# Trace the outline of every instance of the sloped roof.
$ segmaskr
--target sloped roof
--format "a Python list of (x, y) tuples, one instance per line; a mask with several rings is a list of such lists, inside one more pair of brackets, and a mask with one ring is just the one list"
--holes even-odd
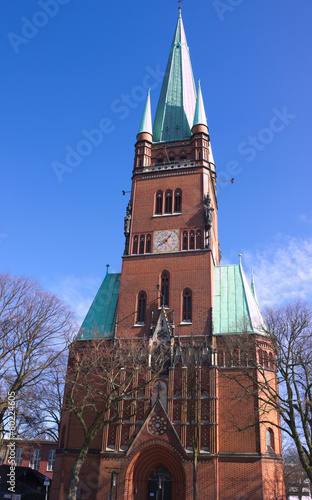
[(265, 324), (255, 295), (253, 293), (246, 277), (241, 264), (236, 265), (216, 266), (214, 272), (213, 328), (213, 333), (217, 335), (228, 334), (237, 334), (245, 332), (252, 333), (263, 333), (262, 328)]
[[(249, 284), (241, 264), (236, 265), (216, 266), (214, 270), (213, 328), (213, 333), (216, 335), (247, 333), (263, 333), (263, 327), (265, 323), (260, 310), (255, 292), (254, 281), (252, 277), (252, 287)], [(89, 310), (77, 336), (77, 340), (84, 340), (92, 338), (95, 332), (101, 338), (110, 338), (114, 337), (120, 284), (120, 274), (109, 274), (107, 273), (99, 290)]]
[(163, 82), (155, 118), (153, 130), (153, 142), (171, 141), (182, 140), (191, 137), (191, 129), (193, 124), (196, 101), (196, 92), (190, 56), (181, 15), (181, 9), (179, 9), (179, 16)]
[(116, 274), (111, 274), (107, 273), (85, 318), (77, 336), (77, 340), (83, 340), (92, 338), (95, 332), (101, 338), (109, 338), (114, 337), (117, 309), (120, 281), (120, 273)]

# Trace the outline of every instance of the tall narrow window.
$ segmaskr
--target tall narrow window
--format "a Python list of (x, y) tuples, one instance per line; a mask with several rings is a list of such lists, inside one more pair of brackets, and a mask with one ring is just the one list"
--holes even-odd
[(176, 189), (175, 191), (174, 208), (174, 212), (179, 213), (182, 211), (182, 193), (180, 189)]
[(195, 247), (195, 234), (193, 230), (191, 231), (190, 232), (190, 249), (194, 249)]
[(239, 349), (235, 349), (237, 348), (233, 349), (232, 357), (233, 365), (234, 367), (238, 367), (240, 364), (240, 354)]
[(33, 449), (31, 453), (30, 462), (29, 466), (30, 468), (35, 470), (39, 470), (40, 463), (41, 457), (41, 450), (39, 449)]
[(172, 192), (171, 190), (167, 190), (165, 194), (165, 213), (168, 214), (172, 213)]
[(137, 316), (136, 323), (139, 323), (144, 324), (145, 320), (146, 306), (146, 293), (143, 291), (141, 291), (138, 296), (138, 301)]
[(272, 429), (270, 427), (266, 432), (266, 442), (267, 452), (274, 452), (275, 448), (274, 441), (274, 433)]
[(140, 241), (139, 252), (140, 254), (144, 254), (145, 238), (145, 236), (143, 235), (140, 236)]
[(196, 232), (196, 249), (201, 249), (202, 247), (202, 239), (201, 232), (202, 231), (198, 230)]
[(166, 307), (169, 307), (169, 294), (170, 276), (168, 272), (169, 271), (163, 271), (161, 277), (161, 287), (162, 301), (162, 305)]
[(183, 292), (183, 315), (182, 317), (183, 321), (187, 322), (191, 322), (192, 320), (192, 293), (190, 289), (185, 289)]
[(268, 354), (265, 350), (264, 352), (263, 355), (263, 364), (264, 368), (269, 368), (269, 363)]
[(146, 238), (146, 253), (151, 253), (151, 236), (149, 233)]
[(228, 351), (225, 351), (225, 366), (230, 368), (232, 366), (232, 362), (231, 355), (230, 351), (226, 350)]
[(163, 199), (163, 195), (162, 191), (158, 191), (156, 195), (156, 201), (155, 214), (158, 215), (162, 215)]
[(183, 234), (182, 249), (184, 250), (188, 250), (188, 232), (186, 231), (184, 231)]
[(16, 448), (15, 451), (15, 461), (17, 466), (22, 466), (23, 454), (24, 450), (21, 448)]
[(138, 253), (138, 237), (136, 234), (133, 239), (133, 252), (131, 253), (136, 254)]
[(272, 352), (270, 352), (269, 355), (269, 368), (273, 370), (274, 368), (274, 360)]
[(259, 350), (258, 357), (259, 361), (259, 365), (262, 367), (264, 366), (264, 362), (263, 351), (261, 350)]
[(56, 451), (55, 449), (51, 449), (50, 451), (49, 449), (48, 463), (47, 467), (47, 471), (53, 471), (54, 469), (55, 459), (56, 455)]
[(221, 350), (222, 351), (218, 351), (218, 366), (220, 367), (224, 367), (224, 352)]

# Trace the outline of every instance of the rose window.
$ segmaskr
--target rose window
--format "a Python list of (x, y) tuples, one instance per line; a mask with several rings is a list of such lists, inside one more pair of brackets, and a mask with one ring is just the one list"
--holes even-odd
[(166, 417), (154, 416), (150, 419), (148, 426), (148, 429), (150, 433), (157, 436), (159, 435), (163, 435), (167, 430), (167, 422), (165, 418)]

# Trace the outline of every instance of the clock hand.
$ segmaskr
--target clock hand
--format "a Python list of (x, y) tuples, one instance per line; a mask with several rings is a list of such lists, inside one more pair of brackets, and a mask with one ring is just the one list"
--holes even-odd
[(166, 243), (169, 237), (168, 235), (168, 237), (163, 239), (160, 243), (161, 244), (162, 244)]

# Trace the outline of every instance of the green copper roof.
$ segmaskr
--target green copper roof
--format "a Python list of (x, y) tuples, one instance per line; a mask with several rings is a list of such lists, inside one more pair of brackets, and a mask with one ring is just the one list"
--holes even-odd
[(241, 264), (236, 265), (220, 266), (215, 267), (214, 275), (213, 330), (214, 334), (235, 334), (244, 332), (253, 333), (262, 333), (262, 327), (265, 324), (256, 299), (247, 280)]
[(193, 126), (198, 125), (204, 125), (208, 126), (207, 124), (207, 120), (204, 105), (202, 94), (201, 90), (200, 81), (198, 81), (198, 90), (196, 102), (195, 112)]
[(196, 92), (188, 47), (183, 25), (181, 14), (181, 9), (179, 9), (179, 16), (175, 33), (164, 78), (158, 105), (153, 130), (153, 142), (171, 141), (182, 140), (191, 137), (191, 130), (193, 123), (196, 100)]
[(109, 274), (107, 273), (97, 294), (84, 320), (77, 337), (77, 340), (83, 340), (92, 338), (93, 336), (97, 336), (101, 338), (109, 338), (114, 337), (117, 309), (120, 281), (120, 274)]
[(152, 136), (153, 132), (152, 127), (151, 106), (150, 95), (150, 90), (149, 88), (147, 98), (142, 118), (138, 134), (145, 132), (150, 133)]

